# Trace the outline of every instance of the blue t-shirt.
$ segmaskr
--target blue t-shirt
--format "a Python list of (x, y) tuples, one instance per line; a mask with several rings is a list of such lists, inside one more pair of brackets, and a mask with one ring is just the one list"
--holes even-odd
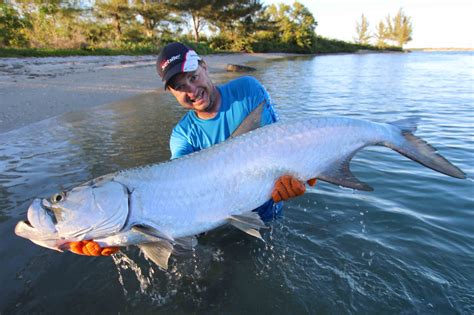
[(253, 77), (246, 76), (231, 81), (223, 85), (217, 87), (221, 95), (221, 106), (219, 111), (215, 117), (207, 120), (199, 118), (194, 111), (188, 111), (173, 130), (170, 141), (171, 159), (183, 156), (190, 153), (195, 152), (226, 140), (238, 127), (247, 116), (254, 109), (265, 99), (265, 103), (262, 117), (261, 126), (273, 123), (278, 119), (268, 94), (264, 87)]
[[(171, 159), (177, 158), (185, 155), (211, 146), (224, 141), (236, 130), (244, 119), (263, 101), (265, 101), (261, 121), (261, 126), (276, 122), (278, 118), (268, 93), (258, 80), (249, 76), (244, 76), (217, 87), (221, 95), (221, 106), (219, 111), (216, 116), (211, 119), (205, 120), (198, 117), (194, 111), (188, 111), (175, 127), (172, 132), (170, 140)], [(263, 220), (268, 220), (274, 217), (281, 211), (281, 203), (274, 204), (271, 200), (255, 210), (259, 213)]]

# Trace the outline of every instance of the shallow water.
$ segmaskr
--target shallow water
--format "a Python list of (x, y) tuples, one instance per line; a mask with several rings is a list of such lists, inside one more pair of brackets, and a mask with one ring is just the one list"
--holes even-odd
[[(199, 244), (195, 252), (181, 257), (172, 257), (170, 271), (165, 273), (143, 258), (136, 248), (129, 248), (112, 258), (83, 257), (44, 249), (14, 235), (13, 230), (17, 221), (25, 218), (27, 208), (34, 197), (46, 197), (97, 176), (125, 168), (169, 159), (168, 140), (170, 131), (183, 112), (169, 95), (158, 92), (139, 96), (123, 102), (57, 117), (0, 135), (0, 264), (0, 313), (164, 313), (263, 313), (292, 314), (413, 313), (474, 314), (474, 182), (474, 116), (474, 65), (472, 53), (440, 52), (405, 54), (340, 55), (297, 58), (254, 64), (259, 70), (253, 74), (267, 87), (283, 120), (303, 116), (341, 115), (380, 121), (390, 121), (413, 116), (422, 118), (417, 134), (432, 144), (447, 158), (467, 173), (467, 180), (453, 179), (429, 170), (385, 148), (368, 148), (358, 154), (352, 162), (353, 173), (375, 188), (375, 192), (358, 192), (320, 182), (303, 196), (285, 203), (283, 217), (271, 223), (271, 229), (263, 233), (266, 244), (233, 228), (224, 227), (199, 238)], [(236, 76), (232, 74), (215, 75), (215, 81), (224, 81)]]

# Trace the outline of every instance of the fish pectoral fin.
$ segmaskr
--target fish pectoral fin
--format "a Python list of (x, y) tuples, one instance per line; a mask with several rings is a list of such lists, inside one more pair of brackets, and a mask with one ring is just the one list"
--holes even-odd
[(166, 234), (161, 232), (158, 230), (150, 226), (146, 225), (140, 225), (142, 224), (138, 225), (135, 225), (131, 227), (132, 231), (141, 233), (146, 235), (152, 238), (169, 241), (170, 242), (174, 242), (173, 238)]
[(195, 236), (191, 236), (189, 237), (184, 237), (176, 239), (175, 240), (175, 246), (173, 250), (173, 254), (181, 255), (184, 254), (188, 253), (194, 249), (197, 246), (198, 242), (196, 237)]
[(267, 227), (256, 212), (250, 212), (245, 214), (239, 215), (234, 215), (229, 217), (229, 223), (235, 227), (241, 230), (250, 235), (258, 238), (264, 241), (258, 229), (261, 228), (267, 228)]
[(240, 222), (240, 223), (252, 228), (256, 229), (260, 229), (260, 228), (264, 229), (268, 228), (257, 213), (252, 211), (253, 212), (249, 212), (242, 214), (238, 214), (230, 216), (229, 219), (230, 220), (234, 222)]
[(261, 219), (257, 212), (250, 212), (238, 215), (234, 215), (230, 216), (229, 220), (240, 222), (243, 224), (247, 225), (252, 228), (258, 229), (259, 228), (268, 228), (265, 224)]
[(172, 251), (173, 251), (173, 245), (169, 242), (165, 240), (161, 240), (163, 241), (159, 241), (151, 243), (147, 243), (139, 245), (138, 246), (144, 254), (146, 258), (150, 259), (152, 261), (162, 269), (167, 270), (168, 266), (168, 261)]
[(350, 162), (356, 152), (344, 158), (339, 160), (334, 163), (324, 171), (317, 176), (318, 179), (337, 185), (363, 191), (373, 191), (372, 187), (356, 178), (353, 174), (350, 169)]

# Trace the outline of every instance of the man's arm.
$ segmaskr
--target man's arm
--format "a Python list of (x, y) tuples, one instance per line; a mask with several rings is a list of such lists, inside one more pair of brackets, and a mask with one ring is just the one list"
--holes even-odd
[(174, 128), (170, 137), (170, 143), (169, 143), (171, 154), (171, 160), (177, 158), (181, 157), (190, 153), (194, 152), (194, 148), (193, 147), (189, 142), (187, 138), (175, 128), (175, 130)]
[(274, 123), (274, 122), (278, 121), (278, 115), (275, 109), (271, 98), (265, 87), (254, 77), (248, 77), (249, 81), (248, 84), (252, 86), (249, 90), (251, 94), (251, 99), (252, 109), (258, 106), (262, 102), (264, 102), (264, 106), (262, 118), (261, 122), (262, 126)]

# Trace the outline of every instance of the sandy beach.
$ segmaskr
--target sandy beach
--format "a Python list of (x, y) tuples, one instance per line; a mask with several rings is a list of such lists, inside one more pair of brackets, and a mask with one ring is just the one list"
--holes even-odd
[[(118, 101), (138, 94), (161, 90), (163, 85), (155, 70), (155, 56), (91, 56), (85, 57), (14, 58), (0, 58), (0, 133), (2, 133), (25, 126), (38, 121), (68, 112), (82, 110), (92, 107)], [(227, 64), (245, 64), (249, 62), (288, 57), (288, 54), (272, 53), (274, 54), (225, 54), (204, 56), (203, 59), (208, 63), (211, 74), (226, 71)]]

